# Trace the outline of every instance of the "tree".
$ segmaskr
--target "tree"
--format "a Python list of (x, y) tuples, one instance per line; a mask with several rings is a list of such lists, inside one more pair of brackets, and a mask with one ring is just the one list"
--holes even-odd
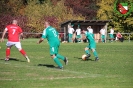
[(90, 20), (95, 19), (97, 18), (95, 18), (96, 16), (97, 7), (96, 4), (97, 0), (65, 0), (65, 5), (66, 5), (68, 9), (72, 8), (74, 12), (74, 14), (80, 14), (85, 17), (85, 18)]
[[(102, 0), (101, 2), (97, 4), (99, 7), (99, 9), (97, 13), (97, 19), (100, 20), (111, 20), (111, 23), (110, 21), (109, 26), (115, 26), (115, 31), (126, 32), (124, 33), (129, 33), (133, 32), (133, 29), (132, 31), (133, 27), (133, 17), (132, 19), (133, 15), (133, 12), (132, 12), (128, 15), (121, 15), (117, 14), (114, 10), (114, 4), (115, 0), (108, 0), (108, 2), (105, 1), (107, 0)], [(129, 2), (132, 0), (127, 0), (124, 2)], [(131, 9), (131, 7), (128, 8)], [(127, 38), (127, 36), (124, 37)], [(133, 39), (133, 36), (132, 37)]]
[[(133, 22), (132, 21), (133, 11), (130, 15), (126, 16), (121, 16), (114, 11), (114, 4), (115, 0), (108, 0), (108, 2), (105, 1), (107, 0), (102, 0), (101, 2), (97, 4), (99, 6), (99, 10), (97, 12), (97, 19), (102, 20), (111, 20), (110, 24), (108, 25), (112, 25), (115, 26), (115, 29), (120, 31), (123, 32), (131, 32), (132, 31), (131, 28), (133, 28), (132, 24)], [(127, 0), (129, 1), (131, 0)]]
[(51, 22), (53, 18), (54, 21), (52, 23), (54, 27), (57, 27), (55, 28), (59, 29), (59, 24), (64, 21), (69, 20), (82, 20), (85, 18), (79, 14), (80, 15), (75, 15), (73, 14), (73, 10), (70, 9), (69, 12), (66, 7), (65, 5), (64, 7), (64, 0), (59, 1), (56, 5), (53, 4), (49, 1), (45, 2), (41, 4), (36, 3), (36, 0), (31, 0), (33, 1), (29, 1), (28, 4), (25, 9), (25, 14), (23, 15), (26, 15), (28, 17), (29, 21), (28, 27), (29, 26), (30, 28), (31, 26), (35, 33), (36, 32), (41, 32), (43, 29), (43, 22), (46, 20), (51, 20)]

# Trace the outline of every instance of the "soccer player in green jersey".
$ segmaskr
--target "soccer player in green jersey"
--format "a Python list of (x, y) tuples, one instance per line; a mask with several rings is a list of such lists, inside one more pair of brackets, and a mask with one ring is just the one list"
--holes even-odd
[(50, 23), (46, 21), (44, 24), (45, 29), (44, 30), (42, 36), (38, 42), (36, 43), (40, 44), (46, 37), (50, 46), (50, 54), (55, 63), (57, 64), (59, 69), (63, 69), (63, 66), (59, 60), (60, 59), (64, 61), (67, 66), (68, 61), (67, 57), (61, 56), (63, 55), (58, 54), (58, 50), (60, 45), (60, 42), (58, 38), (58, 33), (55, 28), (54, 29), (51, 25), (50, 27)]
[(98, 55), (96, 51), (96, 43), (94, 38), (92, 34), (88, 32), (86, 32), (88, 31), (84, 29), (81, 31), (85, 34), (87, 41), (88, 39), (89, 44), (85, 49), (85, 53), (87, 54), (87, 58), (91, 57), (90, 56), (89, 48), (90, 49), (91, 49), (95, 57), (95, 61), (98, 61), (99, 60)]

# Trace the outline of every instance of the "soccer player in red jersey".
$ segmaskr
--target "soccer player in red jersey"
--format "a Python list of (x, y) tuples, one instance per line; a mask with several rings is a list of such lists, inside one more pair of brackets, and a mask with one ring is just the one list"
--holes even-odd
[(2, 43), (4, 41), (4, 37), (7, 31), (8, 33), (8, 40), (6, 46), (7, 46), (6, 51), (6, 56), (5, 61), (9, 61), (10, 54), (10, 50), (12, 46), (15, 46), (20, 52), (27, 60), (29, 63), (30, 61), (30, 60), (26, 54), (26, 52), (22, 49), (20, 41), (20, 39), (21, 35), (23, 39), (23, 35), (22, 30), (17, 24), (18, 23), (17, 20), (13, 20), (12, 24), (8, 25), (5, 29), (2, 35), (1, 41)]

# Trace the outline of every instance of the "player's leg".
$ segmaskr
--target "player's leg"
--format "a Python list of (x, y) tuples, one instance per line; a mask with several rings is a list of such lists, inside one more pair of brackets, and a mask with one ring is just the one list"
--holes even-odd
[(55, 55), (58, 56), (56, 57), (64, 61), (66, 66), (68, 63), (68, 58), (63, 56), (59, 54)]
[(72, 42), (72, 37), (73, 35), (69, 33), (69, 42)]
[(50, 46), (50, 53), (51, 57), (61, 70), (63, 67), (63, 66), (56, 55), (54, 55), (58, 52), (54, 50), (56, 50), (54, 46)]
[(113, 42), (114, 37), (113, 34), (110, 34), (110, 38), (111, 40), (109, 41)]
[(77, 35), (77, 38), (78, 42), (81, 42), (81, 36), (79, 35)]
[(114, 35), (112, 33), (112, 43), (114, 39)]
[(90, 44), (90, 48), (92, 51), (95, 57), (95, 61), (99, 60), (98, 55), (96, 49), (96, 43), (94, 42)]
[(79, 35), (79, 42), (81, 42), (81, 35)]
[(5, 61), (9, 61), (10, 53), (11, 47), (15, 44), (11, 42), (7, 42), (6, 47), (7, 45), (6, 52), (6, 56)]
[(101, 35), (102, 42), (104, 43), (105, 41), (105, 35)]
[(105, 35), (103, 35), (103, 43), (105, 43)]
[(112, 41), (112, 37), (110, 33), (109, 35), (110, 39), (109, 38), (110, 43)]
[(10, 53), (11, 46), (7, 46), (6, 51), (6, 56), (5, 61), (9, 61)]
[(89, 47), (88, 45), (85, 49), (85, 53), (86, 53), (88, 59), (90, 56), (91, 56), (89, 51)]
[(68, 58), (63, 56), (58, 53), (60, 43), (59, 46), (58, 44), (55, 51), (57, 51), (56, 54), (57, 58), (58, 58), (64, 61), (66, 66), (68, 63)]
[(101, 42), (103, 42), (103, 35), (101, 35)]
[(70, 33), (68, 35), (69, 39), (68, 39), (70, 43), (71, 41), (71, 34)]
[(93, 48), (91, 49), (95, 57), (99, 57), (98, 56), (96, 49)]
[(58, 66), (59, 69), (63, 69), (63, 65), (62, 65), (57, 57), (57, 55), (56, 57), (54, 53), (52, 56), (51, 54), (51, 57)]
[(98, 61), (99, 60), (98, 55), (96, 49), (93, 48), (91, 49), (95, 57), (95, 61)]
[(27, 55), (24, 49), (22, 49), (21, 44), (20, 42), (16, 42), (15, 45), (16, 47), (22, 55), (26, 58), (27, 62), (30, 62), (30, 60)]

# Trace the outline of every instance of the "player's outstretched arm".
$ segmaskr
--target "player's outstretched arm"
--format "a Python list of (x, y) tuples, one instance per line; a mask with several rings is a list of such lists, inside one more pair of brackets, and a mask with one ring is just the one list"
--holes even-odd
[(23, 33), (20, 33), (20, 39), (21, 37), (23, 41), (24, 39)]
[(37, 43), (38, 44), (39, 44), (45, 39), (41, 38), (40, 39)]
[(84, 40), (86, 39), (86, 36), (84, 35), (83, 34), (81, 39)]
[(5, 29), (2, 35), (2, 37), (0, 41), (1, 42), (5, 41), (4, 40), (4, 37), (6, 33), (6, 31)]

